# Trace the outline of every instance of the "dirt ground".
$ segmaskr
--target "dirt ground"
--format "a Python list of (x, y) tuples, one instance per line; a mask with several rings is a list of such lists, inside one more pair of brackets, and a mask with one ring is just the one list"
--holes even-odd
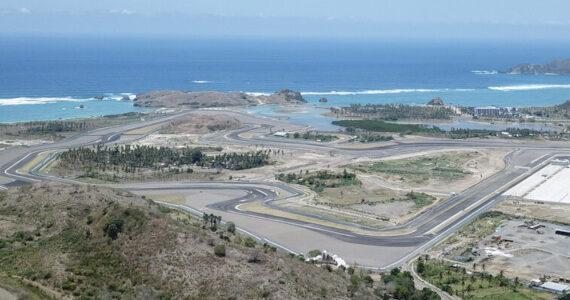
[[(506, 205), (499, 205), (491, 214), (477, 220), (463, 228), (446, 240), (432, 249), (430, 255), (462, 265), (469, 270), (478, 271), (486, 271), (496, 275), (503, 271), (506, 277), (513, 278), (517, 277), (523, 282), (530, 282), (531, 280), (545, 277), (550, 280), (559, 280), (559, 278), (570, 278), (570, 238), (555, 233), (556, 229), (570, 229), (570, 225), (542, 221), (546, 212), (542, 211), (537, 214), (530, 214), (531, 208), (527, 206), (528, 212), (515, 215), (509, 215), (500, 213), (512, 213), (516, 208), (509, 201), (505, 201)], [(539, 225), (539, 228), (532, 228), (527, 225)], [(559, 219), (558, 216), (550, 219)], [(537, 220), (539, 215), (542, 220)]]
[[(484, 264), (489, 272), (498, 273), (503, 270), (509, 277), (516, 277), (528, 281), (546, 276), (551, 279), (570, 278), (570, 238), (554, 233), (556, 229), (563, 227), (568, 230), (570, 227), (541, 222), (545, 227), (537, 230), (533, 230), (519, 226), (524, 220), (517, 219), (504, 222), (501, 226), (501, 230), (479, 241), (476, 246), (482, 255), (473, 261), (480, 265)], [(512, 240), (512, 242), (505, 242), (498, 244), (492, 242), (492, 237), (497, 235), (506, 240)]]
[(413, 155), (406, 155), (396, 156), (385, 159), (370, 161), (359, 161), (358, 165), (366, 166), (377, 162), (384, 161), (388, 162), (409, 161), (413, 165), (415, 160), (421, 158), (431, 158), (435, 160), (444, 155), (462, 162), (462, 168), (467, 174), (461, 178), (451, 179), (453, 183), (453, 190), (450, 190), (450, 179), (434, 177), (424, 178), (424, 180), (401, 174), (388, 173), (384, 172), (374, 172), (367, 174), (377, 178), (385, 183), (385, 185), (396, 189), (413, 189), (430, 193), (441, 193), (448, 194), (451, 192), (460, 192), (498, 172), (505, 167), (504, 157), (511, 151), (503, 150), (484, 149), (475, 151), (458, 150), (454, 151), (436, 151), (428, 153), (421, 153)]
[(30, 146), (47, 142), (49, 141), (46, 141), (37, 139), (33, 140), (5, 139), (4, 140), (0, 140), (0, 151), (10, 147), (19, 146)]
[(240, 128), (242, 124), (239, 120), (225, 114), (219, 114), (215, 115), (188, 115), (175, 120), (168, 126), (164, 128), (161, 132), (166, 133), (178, 134), (181, 133), (198, 133), (200, 134), (212, 132), (220, 130), (231, 130)]
[(506, 200), (501, 202), (492, 209), (521, 218), (531, 218), (553, 222), (559, 223), (570, 224), (570, 205), (566, 204), (543, 203), (531, 201), (521, 201), (514, 199), (516, 200)]

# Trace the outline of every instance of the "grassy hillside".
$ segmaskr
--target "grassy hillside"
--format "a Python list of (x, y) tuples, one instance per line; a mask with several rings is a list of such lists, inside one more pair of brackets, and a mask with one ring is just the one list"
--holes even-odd
[(215, 231), (204, 225), (204, 220), (160, 207), (149, 200), (122, 191), (84, 186), (40, 183), (23, 187), (0, 194), (0, 286), (26, 299), (119, 299), (243, 299), (266, 298), (284, 299), (351, 298), (380, 298), (380, 293), (366, 272), (333, 270), (304, 262), (287, 254), (276, 252), (270, 247), (256, 244), (249, 238), (232, 233), (230, 228), (219, 225)]

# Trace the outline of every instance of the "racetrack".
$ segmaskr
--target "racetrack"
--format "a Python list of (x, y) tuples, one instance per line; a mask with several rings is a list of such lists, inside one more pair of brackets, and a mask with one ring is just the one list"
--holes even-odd
[[(277, 206), (274, 201), (290, 197), (298, 197), (304, 193), (291, 186), (273, 181), (239, 182), (165, 182), (113, 185), (151, 198), (155, 195), (168, 195), (181, 197), (184, 202), (178, 204), (160, 203), (180, 208), (192, 213), (212, 212), (236, 223), (243, 232), (290, 252), (303, 253), (311, 249), (325, 249), (338, 254), (348, 262), (372, 268), (388, 268), (402, 264), (431, 245), (441, 240), (502, 199), (502, 192), (542, 167), (554, 154), (568, 152), (570, 144), (556, 142), (548, 143), (473, 140), (422, 139), (416, 142), (396, 142), (356, 148), (345, 144), (329, 144), (270, 137), (258, 133), (271, 128), (295, 127), (290, 124), (266, 118), (261, 118), (234, 111), (204, 110), (197, 113), (206, 114), (223, 112), (237, 117), (246, 124), (244, 128), (229, 132), (219, 132), (203, 136), (203, 142), (215, 145), (250, 145), (257, 144), (270, 147), (319, 152), (334, 151), (348, 156), (378, 158), (443, 149), (503, 148), (515, 150), (507, 157), (505, 169), (425, 212), (403, 225), (387, 229), (378, 229)], [(184, 112), (151, 120), (90, 131), (57, 143), (45, 144), (27, 148), (13, 148), (0, 152), (0, 188), (7, 188), (31, 182), (46, 181), (75, 182), (69, 179), (46, 176), (37, 171), (55, 155), (49, 155), (33, 167), (28, 165), (42, 153), (101, 143), (128, 143), (139, 139), (159, 129), (162, 125), (182, 115), (197, 112)], [(287, 214), (296, 214), (304, 217), (299, 219), (239, 209), (242, 204), (258, 202), (269, 210), (277, 210)], [(211, 197), (197, 197), (198, 191)], [(19, 172), (25, 165), (30, 169), (25, 172)], [(248, 138), (242, 136), (245, 132), (252, 132)], [(318, 219), (320, 222), (307, 222), (311, 219)]]

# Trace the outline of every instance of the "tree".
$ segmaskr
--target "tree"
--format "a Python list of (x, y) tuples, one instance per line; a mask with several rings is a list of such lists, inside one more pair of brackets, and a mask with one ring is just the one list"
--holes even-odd
[(117, 235), (123, 231), (123, 229), (124, 222), (122, 219), (116, 218), (107, 223), (104, 227), (104, 231), (106, 235), (110, 237), (113, 241), (114, 240), (119, 236)]
[(425, 270), (425, 265), (423, 261), (419, 261), (418, 265), (417, 266), (417, 272), (422, 275)]
[(410, 293), (407, 287), (401, 285), (397, 285), (395, 289), (394, 294), (395, 299), (406, 299), (408, 298)]

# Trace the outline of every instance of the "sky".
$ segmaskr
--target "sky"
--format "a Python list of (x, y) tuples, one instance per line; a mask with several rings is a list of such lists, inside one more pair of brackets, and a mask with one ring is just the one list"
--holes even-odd
[(502, 39), (555, 39), (566, 40), (570, 38), (570, 1), (564, 0), (407, 0), (289, 0), (285, 1), (269, 0), (154, 0), (1, 0), (0, 5), (0, 35), (85, 35), (108, 36), (172, 36), (195, 37), (288, 37), (311, 38), (315, 37), (342, 38), (456, 38), (479, 39), (485, 38)]

